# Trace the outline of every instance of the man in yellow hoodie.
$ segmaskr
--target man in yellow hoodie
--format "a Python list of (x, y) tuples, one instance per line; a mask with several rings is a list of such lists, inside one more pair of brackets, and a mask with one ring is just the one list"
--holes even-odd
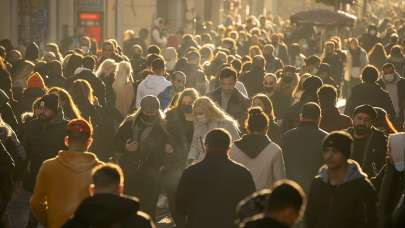
[(56, 157), (44, 161), (40, 168), (37, 178), (30, 204), (33, 213), (37, 220), (43, 225), (48, 228), (59, 228), (71, 217), (83, 199), (89, 197), (88, 188), (92, 181), (92, 172), (93, 168), (101, 164), (95, 154), (87, 151), (91, 144), (93, 131), (91, 126), (87, 121), (80, 119), (74, 119), (69, 122), (67, 126), (67, 135), (65, 138), (65, 143), (68, 149), (65, 151), (60, 151)]

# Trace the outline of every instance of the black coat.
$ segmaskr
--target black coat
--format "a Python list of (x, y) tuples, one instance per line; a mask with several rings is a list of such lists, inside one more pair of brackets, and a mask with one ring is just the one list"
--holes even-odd
[(274, 73), (278, 70), (283, 69), (284, 65), (282, 60), (274, 56), (265, 56), (266, 61), (266, 65), (265, 68), (267, 73)]
[(361, 169), (356, 163), (350, 163), (347, 177), (344, 184), (333, 186), (330, 184), (324, 167), (318, 176), (314, 180), (311, 186), (311, 190), (309, 194), (305, 220), (308, 228), (350, 228), (376, 228), (378, 224), (377, 213), (377, 199), (375, 190), (373, 186)]
[(3, 90), (0, 90), (0, 114), (5, 123), (6, 123), (15, 131), (19, 130), (18, 129), (18, 121), (12, 107), (11, 107), (9, 98)]
[[(6, 149), (0, 140), (0, 216), (3, 216), (3, 214), (6, 210), (8, 203), (10, 200), (12, 195), (13, 189), (13, 173), (15, 164), (11, 156)], [(2, 223), (0, 220), (0, 225), (2, 225)]]
[(92, 197), (87, 198), (80, 204), (73, 217), (62, 226), (64, 228), (88, 228), (92, 227), (107, 228), (117, 227), (124, 228), (152, 228), (154, 225), (149, 216), (139, 211), (139, 204), (138, 200), (134, 198), (109, 194), (97, 194)]
[(384, 133), (380, 131), (373, 127), (372, 128), (372, 132), (368, 137), (361, 139), (355, 138), (354, 133), (354, 128), (350, 128), (347, 130), (353, 137), (353, 146), (352, 159), (356, 161), (360, 164), (364, 171), (370, 178), (376, 176), (380, 172), (384, 165), (386, 160), (387, 146), (387, 138)]
[(185, 217), (177, 223), (177, 227), (182, 228), (204, 228), (208, 227), (213, 228), (229, 228), (236, 227), (235, 223), (236, 215), (235, 213), (238, 203), (244, 198), (255, 191), (255, 186), (250, 172), (244, 167), (234, 162), (224, 155), (220, 154), (207, 154), (206, 158), (202, 161), (187, 168), (182, 175), (177, 191), (176, 205), (176, 213), (181, 217)]
[[(238, 120), (240, 124), (241, 123), (246, 119), (247, 115), (247, 111), (250, 104), (250, 100), (242, 94), (235, 88), (230, 98), (228, 103), (226, 112), (236, 120)], [(218, 104), (219, 108), (223, 105), (221, 103), (222, 99), (221, 98), (222, 90), (223, 89), (219, 88), (208, 94), (208, 95), (214, 102)]]
[(347, 102), (345, 110), (346, 115), (352, 116), (354, 110), (358, 105), (368, 104), (375, 107), (379, 107), (385, 109), (390, 116), (390, 118), (394, 123), (396, 118), (395, 110), (390, 97), (387, 91), (383, 90), (378, 84), (374, 83), (369, 83), (365, 82), (356, 86), (352, 88), (352, 92)]
[(16, 111), (15, 111), (18, 118), (21, 118), (21, 114), (25, 113), (26, 112), (32, 112), (32, 105), (35, 100), (40, 97), (41, 97), (47, 93), (43, 90), (39, 88), (27, 88), (23, 93), (23, 95), (21, 99), (18, 102), (16, 106)]
[(261, 69), (256, 67), (252, 67), (252, 69), (248, 72), (240, 77), (240, 81), (244, 84), (248, 93), (249, 97), (252, 97), (263, 90), (263, 84), (262, 84), (265, 73), (264, 69)]
[(258, 218), (252, 219), (252, 220), (247, 222), (242, 226), (240, 227), (245, 228), (287, 228), (289, 227), (269, 217), (262, 217), (264, 218)]
[(27, 154), (28, 169), (24, 177), (24, 188), (29, 191), (32, 192), (36, 179), (37, 174), (42, 163), (44, 161), (57, 155), (58, 151), (66, 149), (64, 139), (67, 134), (66, 126), (68, 121), (64, 119), (63, 115), (60, 110), (56, 117), (48, 123), (44, 123), (42, 120), (38, 119), (33, 120), (27, 123), (22, 133), (22, 142)]
[(283, 153), (285, 163), (287, 178), (298, 182), (302, 186), (306, 193), (308, 193), (310, 185), (314, 176), (318, 173), (318, 169), (322, 166), (323, 162), (322, 151), (322, 142), (327, 133), (316, 126), (315, 123), (302, 123), (297, 127), (286, 132), (281, 139), (281, 146)]

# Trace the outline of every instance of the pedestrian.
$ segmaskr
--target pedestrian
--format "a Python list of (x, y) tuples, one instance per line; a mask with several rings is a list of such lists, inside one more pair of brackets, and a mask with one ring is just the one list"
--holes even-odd
[(89, 187), (90, 196), (82, 201), (80, 205), (75, 212), (73, 217), (66, 222), (62, 227), (67, 228), (109, 227), (118, 226), (124, 228), (134, 227), (145, 228), (154, 228), (155, 226), (149, 215), (146, 214), (139, 210), (140, 201), (133, 197), (124, 195), (124, 177), (123, 172), (119, 166), (111, 163), (100, 165), (93, 169), (92, 174), (92, 183)]
[(6, 149), (3, 144), (1, 140), (0, 143), (0, 162), (1, 166), (0, 173), (0, 189), (2, 194), (0, 194), (0, 225), (5, 228), (8, 224), (6, 217), (7, 216), (6, 212), (9, 201), (10, 201), (13, 194), (13, 183), (12, 181), (13, 177), (13, 173), (15, 166), (12, 156), (8, 153), (7, 149)]
[(122, 116), (124, 119), (128, 113), (131, 113), (135, 100), (134, 80), (132, 76), (133, 72), (132, 73), (132, 68), (130, 63), (126, 61), (121, 61), (118, 65), (117, 73), (114, 81), (112, 85), (113, 90), (115, 95), (115, 108)]
[(242, 136), (241, 140), (236, 140), (231, 148), (230, 157), (232, 159), (247, 167), (250, 171), (253, 177), (257, 191), (260, 190), (271, 187), (275, 182), (286, 177), (283, 155), (280, 147), (269, 139), (267, 135), (269, 124), (269, 118), (260, 107), (255, 107), (250, 109), (249, 110), (249, 115), (246, 124), (247, 134)]
[(18, 118), (16, 116), (10, 103), (11, 101), (9, 97), (7, 96), (6, 92), (0, 89), (0, 115), (4, 121), (5, 122), (15, 131), (17, 131), (19, 126), (18, 122)]
[(264, 79), (265, 73), (265, 59), (261, 56), (255, 56), (253, 59), (252, 63), (252, 67), (250, 71), (244, 74), (240, 77), (240, 81), (245, 85), (249, 97), (253, 97), (254, 96), (258, 93), (262, 91), (262, 83)]
[(91, 126), (87, 121), (80, 119), (73, 119), (67, 125), (67, 134), (64, 140), (68, 150), (62, 150), (54, 157), (43, 162), (39, 170), (36, 181), (30, 204), (32, 211), (39, 223), (47, 227), (53, 228), (60, 227), (71, 217), (83, 199), (89, 195), (88, 190), (91, 180), (92, 169), (103, 163), (98, 160), (96, 155), (88, 151), (91, 144), (93, 131)]
[(320, 107), (315, 103), (311, 102), (303, 105), (303, 106), (300, 112), (300, 122), (297, 127), (288, 131), (282, 135), (280, 144), (283, 151), (286, 169), (287, 178), (298, 182), (307, 194), (309, 191), (311, 182), (314, 176), (316, 175), (319, 168), (322, 164), (322, 149), (321, 145), (322, 141), (327, 134), (326, 132), (319, 128), (319, 123), (321, 116), (321, 112)]
[(154, 96), (150, 95), (142, 98), (139, 109), (132, 114), (127, 116), (119, 128), (114, 140), (115, 149), (120, 155), (119, 162), (124, 171), (125, 178), (127, 181), (125, 192), (139, 198), (142, 203), (141, 210), (152, 216), (155, 220), (157, 200), (160, 193), (161, 173), (166, 161), (167, 154), (173, 152), (173, 148), (169, 144), (169, 136), (163, 114), (160, 108), (159, 100)]
[(262, 89), (261, 93), (265, 94), (269, 99), (272, 99), (273, 94), (274, 95), (277, 88), (277, 76), (274, 74), (270, 73), (266, 73), (263, 79), (262, 84)]
[(232, 142), (240, 138), (238, 125), (236, 121), (231, 117), (219, 108), (210, 98), (202, 96), (198, 98), (193, 105), (194, 127), (193, 137), (190, 149), (188, 156), (188, 162), (189, 164), (194, 162), (203, 160), (206, 154), (203, 146), (204, 144), (205, 135), (212, 130), (216, 128), (224, 128), (230, 133), (232, 137)]
[(353, 136), (353, 150), (351, 158), (359, 163), (363, 169), (366, 174), (371, 178), (377, 176), (383, 168), (386, 160), (387, 146), (387, 137), (380, 131), (375, 128), (374, 125), (377, 115), (376, 111), (372, 106), (368, 105), (362, 105), (357, 107), (354, 111), (353, 116), (353, 127), (346, 130)]
[(368, 52), (370, 64), (376, 67), (377, 69), (382, 70), (383, 65), (385, 64), (388, 58), (387, 52), (386, 52), (382, 43), (378, 43), (374, 45), (374, 47), (370, 50), (369, 54)]
[(266, 208), (262, 214), (252, 217), (245, 222), (239, 225), (242, 228), (284, 228), (293, 227), (300, 220), (304, 213), (306, 205), (306, 196), (302, 188), (296, 182), (288, 180), (280, 180), (273, 185), (270, 193), (266, 199), (264, 203)]
[(404, 124), (405, 112), (405, 78), (400, 76), (400, 74), (395, 70), (395, 66), (390, 63), (386, 63), (382, 68), (382, 77), (376, 82), (384, 89), (387, 91), (390, 97), (393, 104), (397, 120), (394, 124), (398, 129), (402, 129)]
[(46, 94), (48, 89), (41, 75), (37, 72), (35, 72), (28, 78), (27, 83), (27, 87), (24, 89), (22, 97), (18, 102), (15, 109), (16, 111), (17, 118), (20, 118), (21, 114), (25, 112), (30, 111), (32, 106), (33, 101), (40, 97), (41, 97)]
[(237, 79), (237, 72), (233, 69), (229, 67), (226, 67), (221, 70), (219, 75), (220, 87), (209, 93), (208, 96), (220, 107), (236, 120), (237, 120), (241, 127), (243, 126), (243, 122), (246, 118), (247, 114), (247, 109), (249, 106), (249, 99), (240, 93), (235, 87)]
[(387, 111), (390, 116), (390, 118), (395, 124), (396, 120), (396, 116), (395, 109), (393, 103), (389, 94), (386, 90), (382, 89), (377, 83), (379, 76), (378, 70), (374, 67), (369, 65), (363, 69), (362, 76), (362, 83), (352, 88), (352, 92), (346, 103), (345, 112), (346, 115), (352, 115), (355, 108), (360, 105), (366, 104), (377, 107), (380, 107)]
[(186, 87), (187, 82), (185, 81), (187, 80), (186, 76), (183, 72), (179, 71), (174, 71), (171, 76), (171, 80), (170, 80), (172, 85), (169, 86), (158, 95), (159, 101), (160, 101), (162, 110), (164, 110), (170, 106), (171, 106), (178, 96)]
[(111, 59), (105, 59), (101, 64), (95, 74), (100, 79), (104, 82), (105, 88), (105, 98), (106, 102), (105, 105), (110, 109), (116, 108), (115, 107), (115, 95), (113, 87), (113, 83), (114, 83), (117, 71), (118, 64), (113, 60)]
[(67, 120), (79, 119), (82, 118), (80, 111), (70, 94), (65, 90), (61, 88), (57, 87), (53, 87), (49, 89), (48, 93), (53, 93), (57, 95), (58, 95), (60, 105)]
[(247, 196), (255, 191), (255, 187), (253, 179), (250, 173), (246, 168), (231, 160), (228, 155), (232, 142), (232, 137), (225, 129), (214, 129), (209, 132), (205, 138), (204, 146), (207, 155), (202, 161), (187, 168), (182, 175), (177, 191), (176, 206), (176, 210), (178, 221), (176, 225), (180, 228), (187, 227), (196, 227), (229, 228), (236, 227), (235, 222), (235, 209), (240, 200)]
[(336, 88), (330, 85), (323, 85), (318, 91), (319, 102), (321, 109), (321, 114), (320, 128), (328, 132), (347, 129), (352, 126), (352, 119), (348, 116), (340, 113), (336, 106), (338, 94)]
[(165, 76), (165, 66), (164, 61), (162, 57), (158, 56), (151, 64), (151, 69), (153, 73), (153, 74), (149, 75), (138, 85), (136, 97), (136, 107), (139, 107), (140, 103), (140, 102), (144, 96), (152, 95), (157, 96), (162, 92), (169, 86), (171, 85), (171, 82), (166, 79)]
[(361, 83), (362, 70), (368, 63), (369, 62), (367, 52), (359, 45), (359, 41), (355, 38), (353, 38), (349, 40), (349, 42), (348, 63), (347, 67), (348, 73), (348, 77), (345, 77), (345, 78), (347, 82), (347, 87), (349, 93), (351, 89), (357, 85)]
[(377, 212), (376, 208), (377, 204), (377, 199), (376, 192), (370, 181), (357, 162), (350, 160), (353, 141), (352, 137), (346, 133), (341, 132), (333, 132), (326, 137), (322, 145), (323, 149), (322, 154), (325, 165), (320, 169), (319, 173), (313, 180), (308, 198), (308, 203), (305, 216), (306, 226), (315, 228), (320, 227), (368, 227), (372, 228), (377, 227), (378, 223)]

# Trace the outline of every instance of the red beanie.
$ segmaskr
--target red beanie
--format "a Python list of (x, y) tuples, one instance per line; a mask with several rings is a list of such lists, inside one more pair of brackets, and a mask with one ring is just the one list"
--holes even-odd
[(39, 88), (44, 90), (48, 89), (47, 88), (45, 84), (44, 81), (39, 73), (35, 72), (31, 74), (27, 80), (27, 88)]

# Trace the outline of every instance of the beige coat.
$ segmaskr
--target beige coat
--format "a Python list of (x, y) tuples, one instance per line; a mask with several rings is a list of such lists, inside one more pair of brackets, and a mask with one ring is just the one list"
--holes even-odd
[(253, 158), (250, 157), (243, 152), (235, 145), (233, 145), (230, 154), (231, 159), (246, 166), (250, 171), (253, 177), (257, 190), (261, 190), (265, 188), (269, 188), (278, 180), (286, 178), (285, 166), (281, 148), (273, 142), (272, 142), (266, 146), (266, 147), (257, 157)]

